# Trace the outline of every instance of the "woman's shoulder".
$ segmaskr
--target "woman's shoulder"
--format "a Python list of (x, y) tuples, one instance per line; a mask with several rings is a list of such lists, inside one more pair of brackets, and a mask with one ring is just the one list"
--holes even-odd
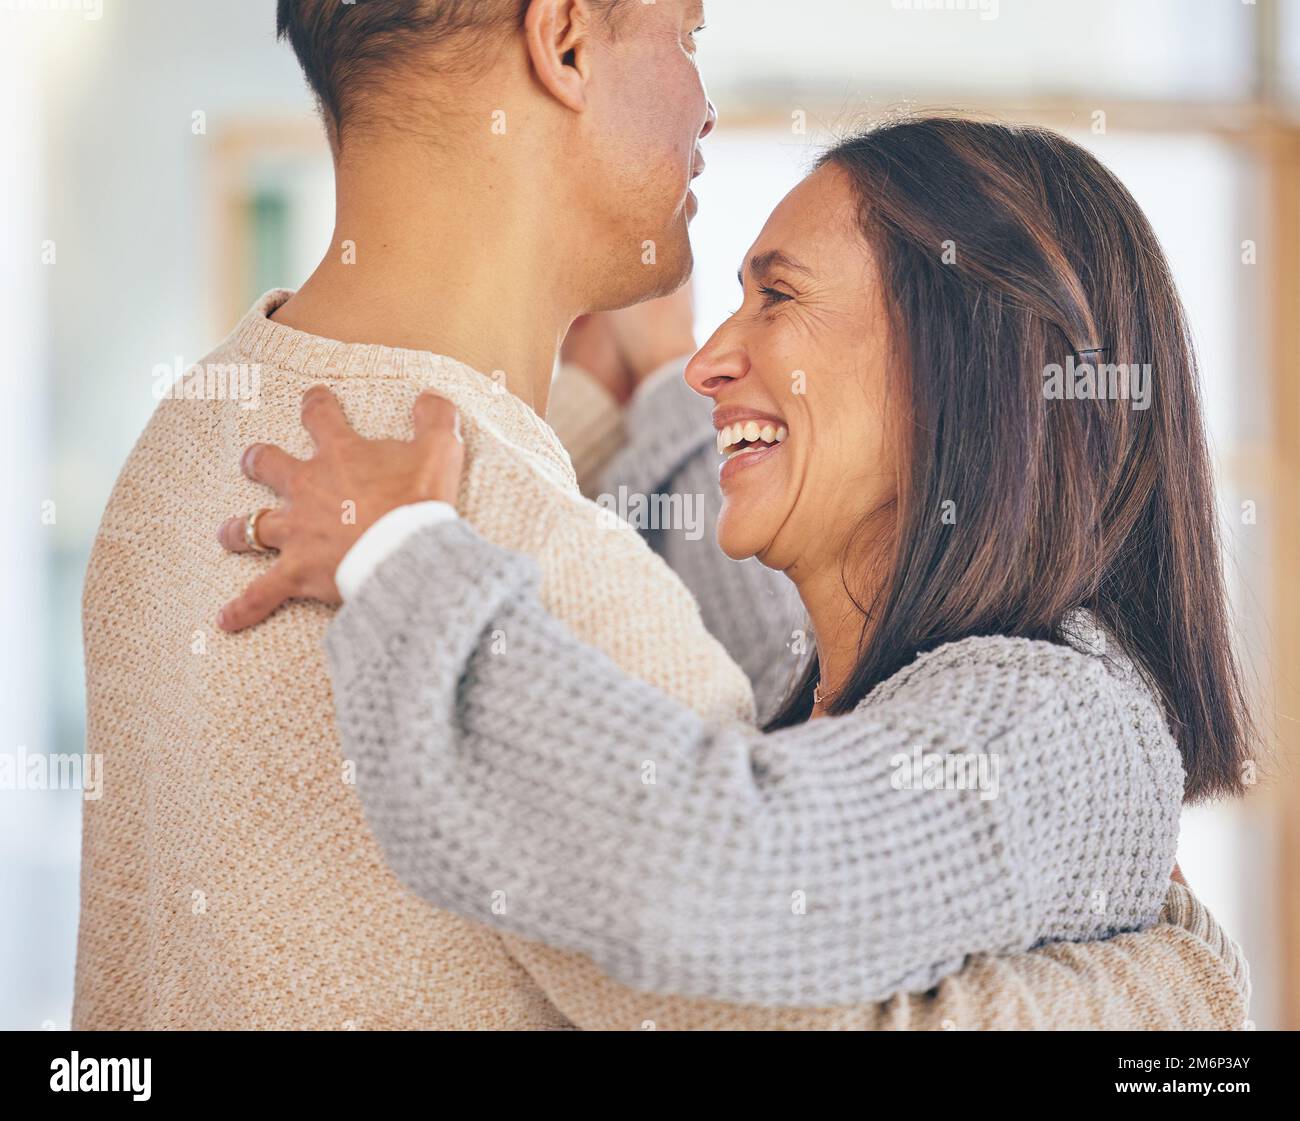
[(1075, 620), (1067, 629), (1063, 643), (1002, 635), (973, 636), (941, 645), (922, 653), (873, 690), (861, 704), (864, 712), (914, 705), (953, 722), (969, 741), (1042, 741), (1058, 757), (1085, 764), (1123, 755), (1148, 770), (1157, 787), (1182, 790), (1182, 763), (1157, 696), (1130, 661), (1104, 633)]
[(976, 753), (985, 759), (997, 794), (985, 802), (1027, 899), (1052, 938), (1092, 939), (1155, 922), (1176, 847), (1184, 783), (1182, 760), (1155, 696), (1113, 643), (1086, 644), (1071, 634), (1056, 642), (997, 635), (970, 637), (926, 651), (875, 690), (859, 710), (861, 717), (920, 732), (926, 728), (944, 752)]
[(862, 702), (868, 706), (911, 693), (933, 693), (937, 685), (948, 683), (944, 692), (955, 689), (969, 692), (973, 698), (1012, 700), (1023, 693), (1026, 700), (1041, 699), (1045, 693), (1078, 698), (1081, 692), (1105, 686), (1116, 676), (1103, 655), (1089, 652), (1074, 644), (996, 634), (973, 636), (946, 643), (922, 652), (878, 686)]

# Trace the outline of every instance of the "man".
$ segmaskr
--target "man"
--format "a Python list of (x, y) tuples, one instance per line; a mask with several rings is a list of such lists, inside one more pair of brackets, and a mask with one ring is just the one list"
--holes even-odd
[[(888, 1007), (785, 1013), (650, 996), (615, 987), (586, 960), (499, 935), (427, 907), (399, 886), (363, 821), (348, 762), (339, 753), (321, 644), (328, 611), (298, 603), (247, 635), (226, 635), (212, 628), (212, 609), (246, 585), (260, 559), (223, 556), (210, 530), (227, 511), (272, 505), (269, 492), (231, 470), (239, 450), (260, 440), (309, 454), (298, 420), (303, 390), (323, 381), (340, 397), (353, 423), (373, 438), (409, 436), (411, 401), (431, 388), (459, 406), (470, 467), (458, 505), (485, 536), (539, 559), (548, 608), (626, 668), (711, 716), (750, 716), (749, 682), (703, 627), (691, 596), (634, 534), (606, 529), (599, 508), (580, 499), (569, 458), (544, 420), (555, 349), (575, 316), (675, 290), (690, 272), (690, 178), (703, 166), (696, 147), (715, 120), (693, 61), (698, 2), (615, 3), (586, 0), (280, 0), (279, 21), (321, 103), (335, 157), (338, 197), (334, 243), (299, 293), (269, 293), (208, 360), (260, 369), (260, 407), (183, 392), (162, 404), (130, 457), (107, 509), (87, 577), (85, 608), (90, 750), (105, 754), (105, 796), (85, 810), (76, 1028), (472, 1028), (843, 1026), (925, 1023), (951, 1006), (961, 1026), (1033, 1022), (1022, 997), (999, 1003), (978, 994), (1041, 989), (1066, 1009), (1125, 995), (1119, 972), (1091, 981), (1093, 971), (1132, 971), (1133, 948), (1113, 948), (1110, 957), (1006, 959), (971, 975), (947, 1002), (904, 998)], [(1190, 972), (1220, 959), (1184, 929), (1175, 928), (1152, 952)], [(256, 453), (243, 466), (254, 481), (275, 473), (275, 456)], [(256, 592), (269, 605), (281, 591), (266, 574)], [(1134, 1023), (1152, 1014), (1145, 1002), (1128, 1000)], [(250, 544), (261, 545), (256, 515), (245, 526)]]

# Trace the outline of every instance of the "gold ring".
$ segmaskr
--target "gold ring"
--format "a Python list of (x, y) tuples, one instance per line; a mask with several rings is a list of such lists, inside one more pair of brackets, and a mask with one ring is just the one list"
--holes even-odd
[(250, 551), (259, 552), (268, 552), (272, 551), (262, 543), (258, 536), (258, 524), (262, 516), (269, 512), (269, 508), (262, 508), (248, 516), (245, 523), (244, 532), (245, 541)]

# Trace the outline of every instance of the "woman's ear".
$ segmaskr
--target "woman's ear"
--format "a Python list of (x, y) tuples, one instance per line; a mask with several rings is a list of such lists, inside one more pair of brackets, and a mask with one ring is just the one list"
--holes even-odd
[(581, 112), (586, 106), (586, 89), (590, 77), (591, 43), (594, 27), (592, 7), (588, 0), (532, 0), (525, 16), (525, 39), (533, 67), (539, 79), (552, 96), (574, 112)]

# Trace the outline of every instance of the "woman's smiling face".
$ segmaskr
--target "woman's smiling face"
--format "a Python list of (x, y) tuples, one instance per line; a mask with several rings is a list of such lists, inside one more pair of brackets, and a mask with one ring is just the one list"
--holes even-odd
[(828, 164), (807, 177), (775, 210), (742, 265), (743, 303), (692, 360), (685, 375), (694, 390), (712, 398), (721, 454), (723, 505), (718, 527), (719, 544), (732, 559), (758, 556), (764, 564), (797, 577), (839, 560), (864, 516), (887, 507), (895, 498), (897, 465), (889, 415), (887, 318), (879, 279), (858, 222), (858, 203), (847, 175)]

